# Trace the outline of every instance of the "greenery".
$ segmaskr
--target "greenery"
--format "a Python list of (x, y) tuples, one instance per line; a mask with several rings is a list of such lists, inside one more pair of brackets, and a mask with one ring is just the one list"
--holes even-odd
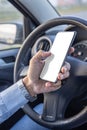
[(4, 7), (4, 9), (1, 5), (0, 10), (0, 22), (6, 22), (13, 21), (16, 20), (14, 21), (18, 20), (21, 21), (22, 17), (22, 14), (16, 9), (11, 5), (11, 6)]
[(18, 16), (20, 15), (14, 13), (14, 15), (10, 12), (7, 13), (10, 15), (10, 17), (6, 15), (8, 14), (6, 13), (2, 13), (4, 12), (2, 10), (0, 13), (0, 22), (5, 22), (17, 20), (22, 18)]

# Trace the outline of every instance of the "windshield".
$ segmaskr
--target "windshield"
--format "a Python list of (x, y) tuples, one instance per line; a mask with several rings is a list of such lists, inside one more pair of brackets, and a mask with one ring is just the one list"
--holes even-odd
[(87, 0), (49, 0), (51, 3), (61, 16), (74, 16), (82, 18), (87, 20)]

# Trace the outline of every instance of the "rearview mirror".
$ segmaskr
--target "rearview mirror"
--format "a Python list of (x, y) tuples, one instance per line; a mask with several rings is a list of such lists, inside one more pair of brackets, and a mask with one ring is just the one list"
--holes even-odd
[(6, 23), (2, 24), (1, 22), (0, 27), (0, 42), (3, 43), (12, 44), (17, 43), (18, 44), (22, 43), (23, 39), (23, 29), (22, 25), (17, 23), (18, 24), (10, 23)]

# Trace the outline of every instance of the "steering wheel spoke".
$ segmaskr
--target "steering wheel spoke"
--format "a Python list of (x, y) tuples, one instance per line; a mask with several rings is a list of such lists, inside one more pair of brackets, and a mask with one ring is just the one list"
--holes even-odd
[(61, 95), (59, 91), (59, 94), (57, 90), (56, 92), (44, 94), (44, 105), (43, 112), (42, 116), (43, 120), (48, 121), (52, 121), (53, 122), (57, 120), (63, 119), (64, 117), (65, 111), (67, 107), (69, 101), (66, 100), (71, 98), (67, 98), (63, 97), (62, 93)]
[[(50, 121), (53, 122), (57, 120), (60, 120), (65, 119), (65, 113), (68, 106), (68, 105), (75, 95), (77, 95), (78, 89), (77, 85), (76, 87), (75, 85), (76, 81), (75, 83), (75, 79), (73, 79), (73, 83), (71, 82), (71, 78), (73, 77), (70, 77), (67, 81), (64, 86), (63, 86), (58, 90), (54, 92), (49, 93), (45, 93), (44, 96), (44, 101), (43, 110), (42, 119), (46, 121)], [(75, 86), (74, 88), (72, 87)], [(80, 82), (79, 83), (80, 85)]]
[(42, 119), (46, 121), (55, 121), (57, 117), (57, 112), (58, 100), (58, 96), (57, 91), (55, 92), (49, 93), (45, 93), (44, 96), (44, 101), (43, 110)]

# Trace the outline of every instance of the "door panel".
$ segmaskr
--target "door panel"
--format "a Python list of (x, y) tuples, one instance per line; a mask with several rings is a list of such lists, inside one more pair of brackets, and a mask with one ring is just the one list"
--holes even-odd
[(13, 75), (14, 65), (16, 57), (17, 54), (19, 49), (10, 49), (12, 50), (0, 51), (0, 91), (4, 90), (5, 89), (10, 86), (13, 82)]

